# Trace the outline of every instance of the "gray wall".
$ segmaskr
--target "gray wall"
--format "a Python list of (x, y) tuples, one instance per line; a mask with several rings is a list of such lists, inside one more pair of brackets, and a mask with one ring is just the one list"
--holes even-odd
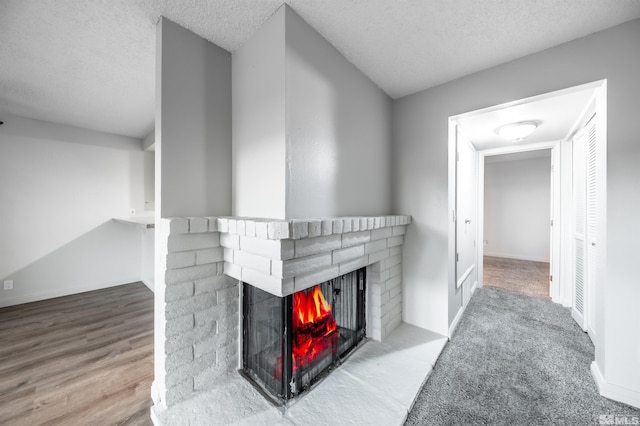
[(604, 317), (598, 319), (598, 340), (596, 344), (596, 361), (607, 382), (640, 392), (640, 324), (637, 320), (637, 302), (640, 298), (636, 269), (637, 237), (640, 233), (640, 223), (637, 219), (640, 203), (637, 193), (640, 186), (640, 144), (636, 125), (640, 112), (640, 85), (637, 80), (640, 73), (640, 19), (621, 25), (401, 99), (394, 102), (394, 180), (395, 210), (414, 217), (405, 239), (403, 266), (404, 320), (444, 334), (458, 308), (448, 305), (447, 246), (448, 207), (447, 200), (447, 120), (450, 116), (602, 79), (608, 79), (608, 120), (607, 187), (608, 191), (607, 274), (597, 302), (597, 311), (605, 312)]
[(229, 53), (165, 18), (161, 19), (157, 45), (158, 54), (156, 108), (156, 215), (161, 217), (230, 215), (231, 208), (231, 57)]
[(391, 128), (391, 99), (349, 62), (331, 45), (305, 22), (291, 9), (286, 7), (286, 87), (287, 205), (286, 218), (305, 218), (322, 216), (371, 215), (391, 214), (390, 170)]
[(232, 55), (233, 68), (233, 212), (234, 216), (256, 217), (285, 218), (286, 190), (285, 109), (285, 8), (281, 8)]
[[(550, 199), (551, 195), (550, 180), (550, 156), (542, 158), (518, 159), (509, 161), (505, 158), (493, 162), (491, 157), (486, 157), (485, 168), (484, 217), (484, 240), (488, 241), (484, 248), (484, 255), (544, 262), (550, 262)], [(507, 154), (498, 157), (514, 157)]]
[(143, 156), (140, 140), (14, 116), (4, 115), (4, 125), (0, 126), (0, 205), (2, 209), (0, 224), (0, 281), (14, 279), (14, 289), (5, 291), (0, 288), (0, 306), (7, 306), (87, 291), (140, 280), (141, 242), (140, 231), (133, 226), (114, 222), (111, 218), (128, 216), (131, 207), (141, 211), (143, 207)]
[(234, 215), (285, 219), (353, 215), (382, 215), (391, 213), (391, 99), (350, 63), (332, 46), (299, 17), (292, 9), (284, 5), (233, 55), (233, 117)]

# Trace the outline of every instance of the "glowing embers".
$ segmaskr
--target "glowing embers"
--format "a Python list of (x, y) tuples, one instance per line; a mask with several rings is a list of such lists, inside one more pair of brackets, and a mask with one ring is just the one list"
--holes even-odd
[(318, 358), (324, 356), (330, 351), (335, 355), (340, 334), (333, 316), (331, 306), (326, 300), (318, 284), (311, 289), (300, 291), (294, 294), (293, 306), (292, 367), (294, 372), (301, 368), (305, 368), (312, 364)]

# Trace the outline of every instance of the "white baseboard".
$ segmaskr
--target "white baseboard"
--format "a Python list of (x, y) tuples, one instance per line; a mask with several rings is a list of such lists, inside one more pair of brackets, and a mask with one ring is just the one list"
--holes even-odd
[(96, 285), (80, 287), (72, 287), (56, 289), (49, 291), (35, 293), (12, 297), (4, 298), (0, 298), (0, 308), (39, 301), (91, 291), (132, 283), (140, 281), (140, 277), (130, 277), (132, 278), (103, 283)]
[(483, 253), (484, 256), (503, 258), (519, 260), (533, 261), (537, 262), (550, 263), (550, 259), (548, 258), (531, 256), (514, 254), (497, 253), (489, 252), (486, 249)]
[(450, 339), (453, 335), (458, 324), (463, 314), (465, 309), (464, 307), (460, 307), (448, 330), (448, 338)]
[(150, 280), (144, 279), (144, 278), (140, 280), (143, 284), (149, 288), (153, 293), (154, 291), (154, 282)]
[(636, 391), (606, 382), (599, 369), (597, 364), (594, 360), (591, 364), (591, 373), (596, 383), (598, 389), (601, 396), (638, 408), (640, 408), (640, 392)]

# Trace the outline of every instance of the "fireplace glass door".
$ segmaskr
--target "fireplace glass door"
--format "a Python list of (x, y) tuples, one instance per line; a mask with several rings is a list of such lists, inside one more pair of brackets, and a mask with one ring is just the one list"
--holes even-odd
[(365, 268), (358, 270), (284, 297), (278, 297), (245, 283), (243, 289), (243, 373), (278, 403), (283, 403), (301, 393), (327, 374), (336, 363), (354, 348), (365, 336)]

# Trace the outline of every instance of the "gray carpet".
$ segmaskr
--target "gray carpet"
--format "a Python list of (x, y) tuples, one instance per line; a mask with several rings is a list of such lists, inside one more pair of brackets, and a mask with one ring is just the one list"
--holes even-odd
[(594, 357), (594, 348), (589, 338), (572, 319), (568, 309), (543, 299), (529, 297), (499, 289), (485, 287), (475, 293), (453, 337), (442, 353), (431, 376), (423, 388), (407, 418), (406, 425), (599, 425), (599, 415), (625, 415), (640, 416), (640, 410), (600, 397), (590, 373), (590, 365)]

